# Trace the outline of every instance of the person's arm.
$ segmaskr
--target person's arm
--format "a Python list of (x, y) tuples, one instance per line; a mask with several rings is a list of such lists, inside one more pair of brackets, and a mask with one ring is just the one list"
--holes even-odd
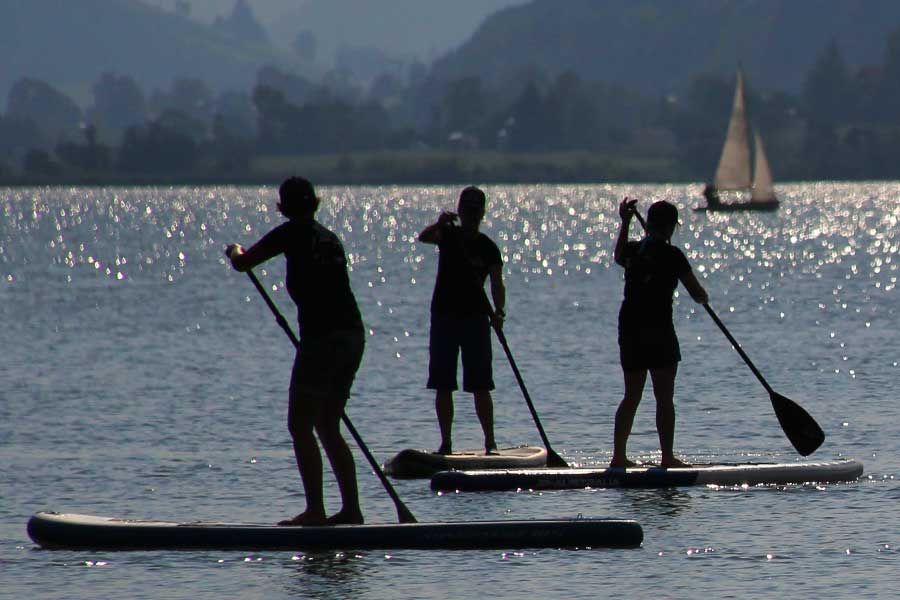
[(703, 304), (707, 304), (709, 299), (706, 290), (700, 283), (696, 277), (692, 269), (687, 269), (679, 278), (682, 283), (689, 293), (692, 299), (698, 303)]
[(627, 197), (620, 203), (619, 210), (621, 221), (619, 232), (614, 251), (614, 261), (621, 266), (625, 267), (624, 257), (628, 239), (628, 233), (631, 220), (634, 215), (636, 199), (630, 199)]
[(240, 272), (245, 272), (283, 252), (283, 249), (278, 241), (282, 237), (276, 234), (277, 229), (270, 232), (250, 248), (246, 250), (239, 244), (230, 244), (226, 249), (226, 255), (230, 260), (233, 268)]
[(502, 328), (506, 315), (505, 311), (506, 295), (505, 285), (503, 281), (502, 272), (502, 264), (496, 264), (491, 266), (489, 271), (491, 295), (493, 300), (494, 306), (495, 323), (498, 328)]
[(418, 239), (421, 242), (431, 244), (439, 244), (441, 241), (443, 228), (452, 224), (457, 217), (455, 213), (444, 211), (439, 216), (437, 221), (427, 227), (419, 234)]

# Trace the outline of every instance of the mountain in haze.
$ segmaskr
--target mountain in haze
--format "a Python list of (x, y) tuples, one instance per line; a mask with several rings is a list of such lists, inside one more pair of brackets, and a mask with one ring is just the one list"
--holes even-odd
[[(309, 31), (315, 36), (317, 44), (317, 59), (326, 66), (331, 66), (342, 47), (359, 48), (375, 48), (390, 57), (399, 59), (428, 61), (462, 44), (486, 17), (504, 6), (522, 4), (525, 0), (379, 0), (247, 0), (254, 13), (267, 30), (274, 44), (289, 49), (300, 32)], [(141, 0), (169, 11), (178, 1), (189, 7), (192, 18), (210, 23), (232, 10), (236, 0)]]
[(539, 71), (551, 76), (572, 70), (586, 80), (614, 83), (645, 94), (663, 94), (682, 91), (697, 74), (732, 76), (738, 61), (742, 63), (756, 89), (798, 90), (815, 59), (831, 41), (836, 40), (850, 66), (882, 63), (887, 35), (900, 27), (900, 3), (895, 0), (565, 0), (534, 0), (524, 5), (506, 8), (489, 17), (465, 44), (435, 62), (429, 78), (434, 90), (451, 81), (474, 75), (498, 88), (523, 71)]
[(0, 101), (4, 100), (14, 82), (25, 77), (45, 81), (84, 104), (91, 99), (91, 86), (105, 72), (131, 76), (148, 91), (169, 85), (176, 77), (200, 78), (216, 89), (251, 89), (260, 66), (268, 64), (280, 65), (301, 72), (309, 68), (295, 57), (269, 44), (264, 36), (241, 36), (239, 32), (254, 30), (243, 15), (237, 14), (238, 21), (223, 20), (213, 25), (202, 24), (170, 11), (164, 11), (135, 0), (0, 0), (0, 47), (4, 68), (0, 70)]

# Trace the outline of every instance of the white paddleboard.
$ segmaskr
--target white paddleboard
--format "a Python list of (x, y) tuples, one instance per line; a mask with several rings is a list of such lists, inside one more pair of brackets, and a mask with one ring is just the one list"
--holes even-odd
[(839, 482), (856, 480), (863, 472), (862, 462), (849, 459), (830, 460), (832, 461), (776, 463), (699, 464), (683, 468), (662, 468), (657, 466), (629, 468), (615, 468), (529, 469), (494, 471), (446, 471), (435, 474), (431, 480), (431, 488), (437, 491), (505, 491), (525, 489), (562, 489), (628, 487), (671, 487), (705, 485), (721, 485), (725, 486), (775, 484), (798, 484), (812, 482)]
[(477, 470), (537, 468), (546, 466), (547, 452), (545, 448), (530, 446), (499, 448), (496, 454), (486, 454), (484, 450), (462, 450), (449, 455), (444, 455), (424, 450), (404, 449), (384, 464), (384, 469), (387, 474), (399, 478), (427, 478), (441, 471), (454, 470)]

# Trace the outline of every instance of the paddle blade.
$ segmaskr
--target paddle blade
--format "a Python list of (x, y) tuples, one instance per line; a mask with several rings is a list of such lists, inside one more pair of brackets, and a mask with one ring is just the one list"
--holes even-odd
[(403, 505), (398, 505), (397, 508), (398, 521), (401, 523), (416, 523), (418, 522), (411, 512)]
[(569, 466), (564, 459), (563, 459), (552, 449), (548, 447), (547, 450), (547, 466), (553, 468), (569, 468)]
[(772, 404), (781, 427), (791, 443), (801, 456), (807, 456), (813, 453), (824, 442), (825, 434), (816, 421), (803, 408), (793, 401), (775, 392), (771, 392), (770, 396)]

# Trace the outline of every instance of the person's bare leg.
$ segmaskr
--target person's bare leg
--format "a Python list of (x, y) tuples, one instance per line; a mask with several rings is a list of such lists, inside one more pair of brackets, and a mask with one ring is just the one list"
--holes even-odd
[(441, 436), (441, 444), (437, 452), (440, 454), (448, 455), (452, 453), (452, 426), (454, 414), (452, 391), (448, 390), (437, 390), (435, 397), (435, 408)]
[[(342, 501), (342, 507), (340, 511), (327, 519), (328, 524), (332, 525), (343, 524), (362, 524), (364, 521), (359, 501), (358, 489), (354, 459), (349, 446), (340, 431), (340, 425), (343, 408), (338, 412), (326, 409), (325, 413), (316, 426), (316, 431), (331, 465), (340, 490)], [(344, 403), (333, 401), (328, 406), (343, 407)]]
[(497, 449), (494, 434), (493, 407), (492, 396), (489, 390), (479, 391), (473, 393), (476, 413), (481, 425), (484, 434), (485, 444), (485, 450), (487, 454), (496, 453)]
[(682, 467), (688, 465), (675, 457), (673, 452), (675, 427), (674, 387), (677, 371), (677, 365), (673, 366), (659, 369), (652, 369), (650, 373), (656, 400), (656, 424), (659, 436), (662, 458), (661, 456), (661, 467)]
[(635, 415), (640, 402), (647, 375), (647, 370), (623, 371), (625, 390), (624, 396), (616, 412), (614, 431), (614, 445), (613, 456), (610, 462), (610, 467), (633, 467), (637, 464), (628, 459), (626, 450), (628, 438), (631, 432)]
[(321, 454), (314, 433), (314, 424), (319, 405), (312, 397), (292, 398), (289, 412), (288, 425), (293, 441), (294, 452), (304, 489), (307, 509), (293, 518), (279, 522), (279, 525), (323, 525), (327, 522), (323, 499), (322, 464)]

